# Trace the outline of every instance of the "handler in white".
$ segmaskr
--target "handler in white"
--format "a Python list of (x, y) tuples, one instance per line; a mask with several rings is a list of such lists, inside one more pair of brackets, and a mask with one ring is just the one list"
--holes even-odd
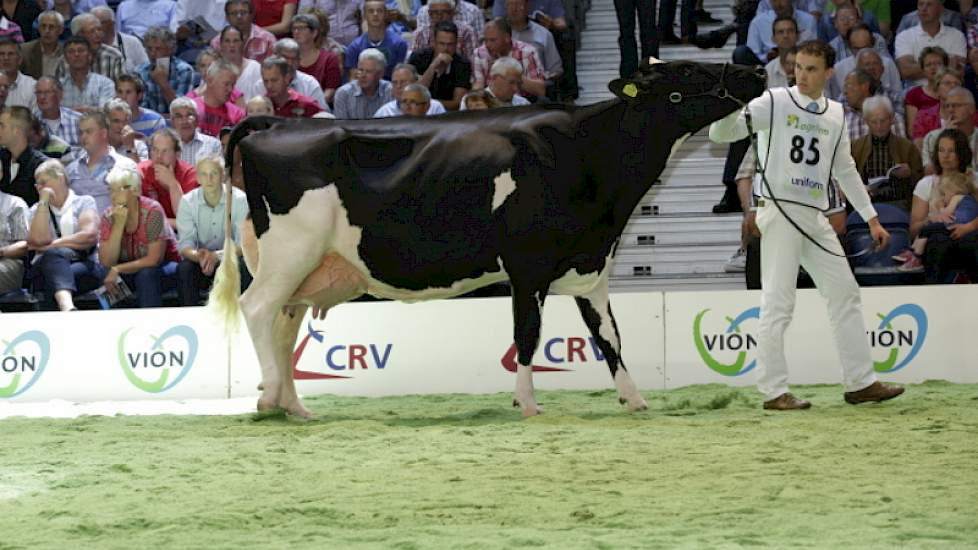
[[(767, 185), (759, 172), (754, 179), (754, 194), (759, 197), (756, 223), (761, 232), (761, 265), (762, 291), (758, 354), (759, 372), (758, 387), (765, 397), (764, 408), (778, 410), (807, 409), (812, 404), (789, 393), (788, 372), (784, 351), (784, 333), (792, 318), (799, 264), (809, 273), (826, 302), (844, 376), (845, 400), (852, 404), (890, 399), (902, 393), (904, 389), (879, 382), (876, 378), (862, 314), (860, 292), (838, 240), (823, 213), (829, 206), (828, 193), (830, 178), (836, 178), (850, 203), (867, 222), (877, 247), (885, 247), (890, 235), (881, 225), (853, 161), (841, 103), (823, 97), (822, 91), (833, 70), (835, 53), (825, 42), (814, 40), (800, 44), (795, 63), (796, 87), (772, 89), (749, 103), (753, 129), (758, 133), (757, 147), (760, 164), (767, 177)], [(749, 136), (743, 109), (710, 126), (710, 139), (719, 142), (733, 142)], [(824, 248), (839, 255), (829, 254), (800, 233), (771, 200), (772, 193), (790, 218)]]

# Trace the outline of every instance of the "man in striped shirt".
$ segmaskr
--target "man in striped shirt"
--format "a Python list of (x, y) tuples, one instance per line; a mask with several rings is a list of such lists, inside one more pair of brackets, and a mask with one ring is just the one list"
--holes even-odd
[(181, 160), (196, 167), (198, 161), (202, 158), (222, 155), (221, 143), (217, 138), (201, 133), (198, 129), (196, 104), (191, 100), (185, 97), (179, 97), (172, 101), (170, 105), (171, 123), (181, 140), (180, 155)]
[(540, 97), (545, 96), (546, 88), (542, 67), (535, 48), (528, 44), (512, 39), (512, 31), (508, 22), (503, 18), (496, 18), (486, 24), (485, 31), (485, 44), (476, 49), (472, 62), (473, 89), (482, 89), (486, 87), (490, 79), (490, 71), (494, 62), (501, 57), (510, 57), (519, 62), (523, 67), (522, 83), (520, 89), (522, 95)]

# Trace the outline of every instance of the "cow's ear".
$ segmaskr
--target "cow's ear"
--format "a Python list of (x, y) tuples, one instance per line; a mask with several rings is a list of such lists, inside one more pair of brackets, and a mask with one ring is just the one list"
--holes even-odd
[(638, 96), (640, 92), (639, 88), (635, 82), (629, 79), (618, 78), (609, 83), (609, 89), (614, 95), (623, 100), (628, 101), (633, 101)]

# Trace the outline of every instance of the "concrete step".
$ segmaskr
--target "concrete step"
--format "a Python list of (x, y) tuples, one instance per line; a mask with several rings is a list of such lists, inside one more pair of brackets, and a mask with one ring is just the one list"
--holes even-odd
[(650, 191), (639, 203), (636, 210), (643, 215), (659, 216), (664, 215), (712, 214), (712, 208), (720, 199), (723, 193), (723, 188), (718, 185), (694, 186), (684, 187), (680, 186), (674, 187), (668, 185), (654, 186)]
[(746, 287), (744, 273), (704, 273), (688, 276), (655, 275), (644, 277), (611, 277), (609, 283), (611, 291), (615, 293), (661, 291), (689, 291), (742, 290)]
[(686, 215), (647, 215), (633, 214), (623, 233), (621, 247), (645, 249), (655, 246), (670, 246), (720, 244), (732, 246), (739, 243), (742, 217), (738, 214), (716, 215), (712, 214)]
[(645, 249), (621, 249), (616, 256), (612, 272), (615, 277), (624, 278), (639, 278), (655, 274), (682, 275), (723, 272), (723, 266), (738, 248), (738, 244), (706, 244), (704, 245), (656, 246)]

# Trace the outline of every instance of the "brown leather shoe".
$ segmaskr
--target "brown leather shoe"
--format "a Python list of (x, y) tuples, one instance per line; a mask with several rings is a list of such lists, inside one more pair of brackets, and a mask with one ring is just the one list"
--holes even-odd
[(900, 395), (904, 392), (904, 388), (876, 381), (869, 386), (860, 390), (852, 392), (845, 392), (844, 397), (845, 401), (850, 404), (858, 404), (868, 402), (879, 402), (891, 399)]
[(787, 392), (774, 399), (763, 402), (763, 408), (769, 410), (796, 410), (807, 409), (811, 407), (811, 403), (809, 401), (798, 399), (789, 392)]

